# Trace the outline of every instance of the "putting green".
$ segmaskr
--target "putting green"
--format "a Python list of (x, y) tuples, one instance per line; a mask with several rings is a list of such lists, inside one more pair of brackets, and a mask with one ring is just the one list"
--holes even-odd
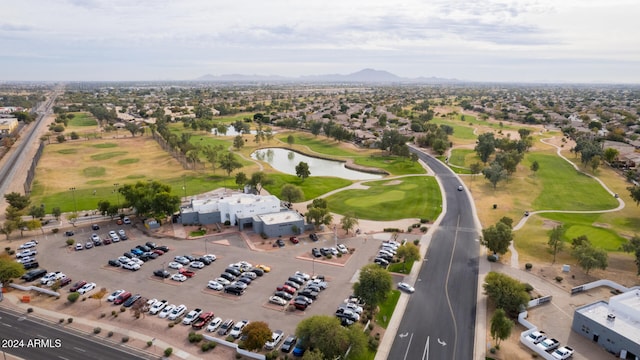
[(87, 177), (97, 177), (104, 176), (106, 173), (106, 169), (103, 167), (88, 167), (82, 170), (83, 174), (83, 175)]

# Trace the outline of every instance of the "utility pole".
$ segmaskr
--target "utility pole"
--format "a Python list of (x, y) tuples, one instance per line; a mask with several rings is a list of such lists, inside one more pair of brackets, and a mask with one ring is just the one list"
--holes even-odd
[(69, 188), (69, 190), (72, 191), (72, 192), (74, 204), (74, 211), (77, 215), (77, 204), (75, 194), (76, 188), (74, 187)]

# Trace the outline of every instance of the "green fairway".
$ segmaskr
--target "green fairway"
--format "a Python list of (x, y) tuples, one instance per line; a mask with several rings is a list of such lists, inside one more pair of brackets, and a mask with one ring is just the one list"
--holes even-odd
[(468, 167), (470, 162), (468, 159), (475, 157), (476, 155), (475, 151), (471, 149), (452, 149), (451, 154), (449, 158), (449, 164), (464, 167)]
[(413, 161), (407, 158), (392, 156), (378, 156), (372, 155), (365, 157), (358, 157), (354, 158), (354, 163), (362, 166), (378, 168), (384, 169), (392, 175), (424, 174), (427, 172), (417, 161)]
[[(294, 144), (307, 146), (314, 151), (321, 154), (343, 157), (351, 157), (359, 155), (355, 152), (347, 150), (338, 146), (340, 143), (334, 140), (331, 140), (325, 137), (314, 137), (312, 134), (298, 132), (296, 133), (291, 133), (294, 137)], [(289, 134), (284, 134), (276, 137), (276, 138), (286, 144)]]
[(617, 207), (617, 202), (598, 182), (584, 174), (578, 172), (566, 161), (554, 155), (530, 153), (526, 158), (529, 163), (536, 161), (541, 165), (535, 176), (539, 181), (542, 190), (539, 196), (533, 201), (533, 205), (536, 210), (600, 210), (611, 209)]
[(571, 239), (575, 238), (582, 235), (586, 235), (591, 243), (596, 247), (602, 248), (608, 251), (619, 251), (620, 246), (627, 240), (611, 229), (595, 226), (594, 224), (599, 224), (600, 214), (561, 214), (550, 213), (546, 214), (540, 214), (542, 217), (562, 223), (566, 230), (564, 240), (570, 243)]
[(410, 218), (417, 218), (436, 219), (442, 209), (442, 201), (440, 191), (436, 181), (433, 177), (416, 176), (390, 180), (371, 181), (363, 184), (370, 187), (366, 190), (360, 189), (351, 189), (339, 192), (326, 198), (331, 211), (340, 214), (345, 214), (349, 212), (354, 212), (356, 217), (360, 219), (376, 220), (380, 221)]
[(77, 113), (73, 113), (74, 117), (68, 121), (68, 126), (71, 127), (79, 127), (96, 126), (98, 125), (96, 120), (94, 119), (92, 115), (87, 113), (81, 112), (75, 112)]
[(286, 184), (292, 184), (301, 188), (305, 197), (303, 201), (311, 200), (321, 195), (334, 190), (348, 186), (353, 182), (346, 179), (331, 177), (315, 177), (311, 176), (303, 181), (302, 179), (297, 176), (279, 173), (272, 173), (267, 176), (274, 181), (274, 183), (265, 187), (268, 192), (279, 197), (280, 197), (282, 186)]
[(440, 125), (447, 125), (453, 128), (454, 132), (451, 136), (451, 138), (463, 140), (474, 140), (478, 137), (473, 133), (474, 129), (468, 122), (454, 121), (449, 120), (440, 118), (435, 118), (429, 122)]

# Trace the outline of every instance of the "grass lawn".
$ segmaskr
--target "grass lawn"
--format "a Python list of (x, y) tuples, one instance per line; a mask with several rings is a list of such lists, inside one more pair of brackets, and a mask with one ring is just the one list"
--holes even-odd
[(270, 193), (280, 198), (282, 185), (291, 184), (300, 187), (304, 194), (304, 201), (311, 200), (330, 191), (348, 186), (353, 182), (346, 179), (330, 177), (314, 177), (312, 176), (304, 180), (294, 175), (291, 175), (279, 173), (270, 173), (269, 178), (274, 180), (274, 184), (264, 187)]
[(450, 137), (453, 139), (458, 140), (462, 143), (470, 143), (475, 141), (477, 137), (474, 133), (474, 129), (469, 122), (463, 122), (459, 120), (455, 121), (450, 120), (441, 118), (435, 118), (429, 122), (431, 122), (440, 125), (444, 124), (452, 127), (454, 131)]
[(395, 289), (391, 290), (385, 302), (379, 305), (380, 310), (376, 315), (375, 319), (377, 324), (386, 329), (388, 325), (392, 315), (396, 307), (398, 301), (401, 294), (399, 290)]
[(414, 177), (406, 177), (395, 180), (380, 180), (363, 183), (370, 188), (365, 190), (361, 189), (351, 189), (339, 192), (330, 196), (326, 199), (332, 212), (343, 214), (354, 211), (356, 218), (383, 221), (410, 218), (417, 218), (436, 219), (442, 210), (442, 201), (440, 191), (436, 181), (433, 177), (416, 176)]
[(96, 120), (91, 114), (83, 112), (76, 112), (72, 114), (74, 114), (74, 118), (70, 119), (68, 122), (68, 126), (71, 127), (80, 127), (97, 126), (98, 124)]
[(449, 163), (453, 165), (464, 167), (468, 167), (474, 160), (479, 161), (475, 151), (471, 149), (452, 149), (451, 154), (449, 158)]
[(406, 263), (406, 264), (402, 262), (394, 263), (390, 264), (387, 270), (390, 272), (405, 274), (403, 273), (409, 273), (411, 270), (414, 263), (414, 261), (410, 261)]
[(324, 136), (313, 136), (312, 134), (300, 132), (289, 132), (275, 137), (284, 144), (288, 144), (287, 139), (290, 134), (294, 136), (294, 145), (299, 145), (306, 146), (315, 152), (326, 155), (330, 155), (336, 157), (351, 157), (359, 155), (363, 155), (352, 150), (348, 150), (344, 147), (339, 145), (344, 145), (346, 144), (328, 138)]

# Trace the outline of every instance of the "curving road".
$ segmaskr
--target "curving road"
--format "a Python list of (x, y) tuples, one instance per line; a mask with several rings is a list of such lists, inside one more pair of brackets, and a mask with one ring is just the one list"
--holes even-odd
[(472, 201), (466, 191), (458, 191), (458, 185), (464, 186), (450, 169), (437, 160), (416, 149), (412, 149), (434, 172), (442, 188), (445, 201), (444, 213), (440, 223), (433, 235), (425, 258), (415, 284), (416, 292), (411, 295), (389, 354), (389, 358), (402, 360), (433, 359), (444, 360), (473, 359), (476, 313), (476, 302), (479, 254), (479, 231)]

